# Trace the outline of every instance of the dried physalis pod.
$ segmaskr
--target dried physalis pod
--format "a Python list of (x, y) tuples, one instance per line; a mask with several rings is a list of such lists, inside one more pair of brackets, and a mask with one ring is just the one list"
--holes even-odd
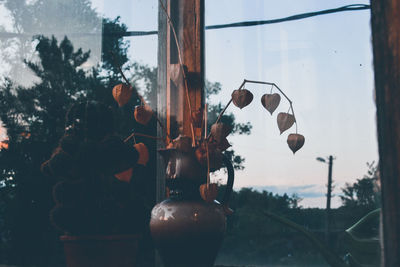
[(149, 153), (148, 149), (145, 144), (141, 143), (138, 143), (134, 145), (134, 148), (138, 151), (139, 155), (139, 160), (138, 158), (137, 164), (143, 165), (144, 166), (148, 163), (149, 159)]
[(199, 188), (200, 194), (203, 200), (207, 202), (212, 202), (217, 198), (218, 194), (218, 184), (212, 183), (210, 184), (201, 184)]
[(126, 170), (119, 173), (113, 175), (119, 180), (125, 182), (129, 182), (131, 179), (133, 171), (133, 168), (130, 168)]
[(301, 148), (302, 148), (305, 142), (305, 138), (303, 135), (299, 134), (293, 134), (293, 133), (289, 135), (287, 141), (289, 147), (293, 152), (293, 154)]
[(148, 123), (151, 119), (153, 115), (153, 112), (150, 106), (146, 104), (144, 105), (136, 106), (134, 112), (134, 117), (137, 122), (143, 125), (147, 125)]
[(224, 151), (230, 147), (231, 147), (231, 144), (228, 142), (227, 138), (223, 138), (220, 142), (217, 143), (217, 147), (220, 151)]
[(129, 85), (125, 84), (119, 84), (113, 87), (112, 93), (115, 100), (118, 104), (121, 107), (128, 103), (132, 95), (132, 89)]
[(234, 104), (235, 105), (241, 109), (243, 108), (251, 103), (253, 99), (253, 95), (249, 90), (245, 89), (237, 89), (239, 90), (234, 90), (232, 94), (232, 100)]
[(216, 123), (212, 125), (211, 130), (211, 134), (214, 139), (218, 142), (220, 142), (228, 136), (232, 129), (229, 125), (225, 124), (220, 122), (221, 123)]
[(193, 111), (191, 112), (191, 116), (193, 124), (193, 126), (197, 128), (201, 128), (202, 127), (203, 117), (203, 112), (202, 108), (197, 109), (199, 110)]
[[(210, 171), (214, 171), (220, 169), (222, 166), (223, 156), (221, 151), (217, 146), (217, 144), (213, 142), (208, 144), (209, 160), (210, 166)], [(204, 142), (196, 148), (195, 153), (196, 158), (201, 165), (206, 166), (207, 166), (207, 150)]]
[(284, 113), (282, 112), (278, 114), (277, 119), (278, 127), (280, 131), (280, 135), (281, 134), (288, 129), (294, 124), (295, 120), (295, 119), (294, 115), (288, 113)]
[(280, 101), (281, 98), (279, 94), (275, 93), (273, 94), (264, 94), (261, 99), (261, 102), (265, 109), (266, 109), (270, 112), (271, 116), (273, 113), (279, 105)]
[(185, 152), (190, 152), (192, 149), (192, 139), (188, 136), (180, 135), (175, 139), (173, 141), (173, 147), (180, 151)]

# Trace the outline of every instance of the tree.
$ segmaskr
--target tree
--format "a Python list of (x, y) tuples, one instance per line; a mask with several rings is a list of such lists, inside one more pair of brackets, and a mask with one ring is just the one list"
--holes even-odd
[(377, 185), (378, 181), (378, 166), (373, 162), (371, 163), (367, 163), (368, 169), (367, 174), (363, 178), (359, 179), (353, 184), (346, 183), (345, 187), (342, 189), (343, 195), (339, 197), (342, 199), (343, 206), (353, 208), (364, 208), (370, 210), (379, 207), (380, 203), (380, 196), (379, 189)]
[[(116, 62), (123, 66), (123, 70), (133, 84), (143, 92), (150, 103), (154, 103), (157, 85), (157, 69), (136, 63), (128, 62), (127, 50), (129, 45), (121, 36), (127, 29), (118, 18), (101, 20), (87, 0), (61, 1), (45, 0), (28, 1), (22, 0), (0, 0), (0, 4), (4, 5), (13, 17), (13, 31), (23, 35), (17, 38), (2, 41), (0, 45), (13, 47), (11, 55), (21, 55), (23, 59), (0, 54), (10, 65), (10, 72), (26, 69), (35, 79), (35, 83), (21, 84), (10, 79), (4, 79), (0, 86), (0, 120), (7, 130), (8, 144), (0, 150), (0, 226), (2, 259), (17, 264), (36, 264), (40, 266), (52, 266), (61, 258), (58, 243), (58, 233), (49, 225), (48, 214), (53, 205), (51, 191), (54, 181), (46, 179), (40, 172), (40, 166), (50, 155), (64, 131), (64, 119), (66, 111), (71, 104), (80, 100), (96, 100), (115, 107), (119, 135), (126, 136), (134, 131), (155, 135), (155, 127), (143, 127), (132, 119), (133, 107), (140, 101), (134, 96), (125, 107), (118, 108), (111, 94), (111, 88), (122, 80)], [(97, 33), (102, 23), (104, 31), (102, 63), (98, 64), (87, 64), (92, 58), (92, 53), (86, 49), (75, 49), (70, 38), (64, 37), (60, 43), (53, 37), (38, 35), (32, 40), (30, 36), (34, 33), (66, 33), (87, 32)], [(236, 124), (232, 114), (224, 115), (223, 120), (231, 125), (237, 134), (248, 134), (251, 128), (250, 124)], [(220, 83), (207, 83), (207, 95), (216, 94), (222, 89)], [(237, 168), (243, 168), (243, 158), (237, 155), (232, 150), (229, 152)], [(220, 104), (210, 109), (210, 120), (222, 109)], [(155, 158), (155, 143), (148, 142), (151, 158)], [(154, 196), (151, 190), (155, 190), (155, 186), (150, 184), (143, 190)], [(68, 15), (60, 21), (59, 10), (64, 10)], [(150, 177), (154, 177), (155, 168), (150, 168)], [(139, 142), (147, 140), (137, 138)], [(155, 120), (150, 124), (155, 126)]]
[(79, 42), (79, 46), (84, 50), (92, 50), (90, 61), (91, 66), (97, 63), (100, 58), (101, 45), (102, 19), (92, 7), (89, 0), (73, 0), (69, 1), (55, 0), (37, 0), (33, 1), (19, 0), (0, 0), (0, 4), (9, 12), (11, 19), (6, 21), (11, 25), (4, 24), (0, 26), (1, 32), (9, 32), (15, 34), (14, 36), (4, 36), (0, 41), (2, 65), (8, 65), (8, 71), (7, 76), (13, 77), (18, 83), (31, 86), (34, 76), (23, 62), (23, 60), (31, 60), (35, 59), (34, 48), (32, 45), (32, 37), (41, 34), (48, 36), (54, 35), (58, 39), (62, 39), (66, 34), (75, 43)]
[[(15, 84), (7, 79), (0, 89), (0, 118), (6, 128), (9, 141), (9, 148), (0, 151), (0, 180), (6, 184), (1, 193), (1, 200), (5, 203), (7, 219), (2, 230), (8, 233), (9, 256), (20, 263), (39, 263), (44, 267), (48, 260), (47, 256), (52, 247), (51, 239), (55, 239), (55, 231), (49, 231), (48, 213), (53, 204), (51, 198), (51, 188), (54, 182), (44, 179), (40, 172), (40, 165), (48, 158), (64, 131), (64, 119), (67, 108), (73, 103), (80, 100), (96, 100), (107, 103), (112, 100), (110, 89), (111, 83), (115, 83), (116, 75), (108, 79), (101, 78), (99, 74), (102, 70), (94, 68), (88, 72), (79, 67), (88, 60), (90, 53), (81, 51), (83, 49), (74, 50), (71, 42), (66, 37), (59, 45), (56, 39), (39, 36), (35, 39), (37, 43), (36, 48), (40, 62), (24, 61), (28, 68), (39, 78), (39, 82), (28, 88)], [(131, 126), (125, 125), (125, 132), (131, 131)], [(25, 257), (18, 257), (12, 253), (24, 254)], [(41, 240), (41, 244), (36, 243)]]

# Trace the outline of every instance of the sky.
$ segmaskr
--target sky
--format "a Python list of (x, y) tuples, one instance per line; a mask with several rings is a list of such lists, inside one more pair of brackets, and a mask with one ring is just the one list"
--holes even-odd
[[(296, 193), (304, 199), (300, 204), (306, 207), (324, 207), (328, 166), (315, 158), (334, 155), (333, 176), (335, 186), (333, 204), (334, 208), (340, 205), (340, 189), (347, 182), (352, 183), (367, 172), (366, 162), (378, 161), (373, 93), (373, 79), (371, 37), (369, 22), (370, 18), (369, 10), (330, 14), (296, 21), (252, 27), (211, 30), (206, 31), (205, 40), (206, 79), (222, 84), (223, 92), (211, 99), (211, 103), (228, 102), (232, 91), (238, 87), (244, 79), (272, 82), (278, 85), (292, 101), (298, 124), (298, 131), (305, 136), (305, 146), (294, 155), (287, 146), (286, 139), (288, 134), (294, 132), (294, 127), (280, 135), (276, 123), (276, 113), (288, 110), (288, 102), (282, 98), (281, 104), (272, 116), (261, 106), (260, 96), (270, 91), (270, 87), (255, 85), (246, 86), (255, 95), (252, 104), (241, 110), (232, 105), (227, 109), (234, 114), (238, 122), (251, 122), (253, 128), (250, 136), (232, 136), (228, 138), (236, 152), (245, 158), (245, 170), (236, 172), (235, 188), (248, 187), (280, 193)], [(260, 20), (280, 18), (301, 13), (339, 7), (350, 4), (368, 4), (368, 1), (337, 0), (333, 1), (307, 0), (296, 1), (290, 0), (206, 0), (205, 11), (205, 25), (228, 23), (250, 20)], [(112, 19), (119, 15), (130, 31), (138, 31), (157, 30), (158, 1), (154, 0), (92, 0), (92, 6), (100, 13)], [(153, 66), (157, 66), (157, 35), (131, 38), (130, 60)], [(218, 174), (216, 180), (224, 175)]]

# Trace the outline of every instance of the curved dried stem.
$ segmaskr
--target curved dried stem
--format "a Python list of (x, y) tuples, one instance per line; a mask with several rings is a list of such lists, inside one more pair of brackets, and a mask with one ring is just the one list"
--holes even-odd
[[(271, 87), (271, 93), (272, 91), (273, 86), (274, 87), (286, 98), (289, 103), (290, 106), (288, 112), (289, 113), (291, 109), (296, 125), (296, 134), (297, 132), (297, 119), (296, 119), (292, 103), (291, 99), (274, 83), (267, 82), (261, 81), (257, 81), (244, 79), (238, 90), (241, 90), (247, 82), (248, 83), (263, 84), (270, 85)], [(232, 98), (231, 98), (225, 107), (220, 113), (215, 123), (218, 123), (228, 107), (231, 103), (232, 102)], [(207, 139), (209, 138), (211, 134), (207, 137)]]
[[(159, 140), (163, 140), (163, 138), (149, 135), (138, 133), (132, 133), (132, 134), (125, 138), (124, 141), (125, 143), (129, 141), (129, 140), (133, 138), (134, 140), (136, 136), (137, 136), (153, 139)], [(136, 144), (136, 141), (135, 142)]]
[[(116, 58), (113, 52), (110, 52), (114, 61), (114, 63), (118, 69), (119, 72), (124, 80), (130, 87), (132, 91), (134, 91), (137, 96), (140, 100), (141, 101), (141, 105), (148, 105), (145, 100), (139, 93), (132, 85), (124, 74), (121, 67)], [(158, 124), (159, 124), (162, 129), (164, 134), (170, 139), (170, 137), (167, 130), (156, 114), (153, 113), (153, 115), (156, 119)], [(164, 138), (160, 138), (158, 139), (162, 139)], [(164, 142), (165, 143), (166, 143), (165, 139)]]
[(133, 85), (132, 87), (132, 85), (124, 74), (121, 66), (117, 60), (114, 53), (112, 52), (110, 52), (111, 55), (114, 61), (114, 63), (117, 68), (123, 79), (130, 87), (133, 92), (135, 92), (136, 96), (138, 97), (141, 102), (142, 105), (147, 105), (146, 101), (144, 99), (135, 88)]
[[(182, 72), (182, 76), (184, 81), (185, 92), (186, 98), (190, 112), (192, 112), (192, 109), (189, 95), (187, 78), (183, 63), (182, 56), (182, 54), (175, 29), (170, 17), (166, 8), (162, 2), (162, 0), (159, 0), (160, 5), (162, 8), (167, 18), (168, 24), (169, 24), (171, 29), (174, 36), (174, 41), (175, 41), (178, 53), (178, 58), (180, 67)], [(195, 146), (195, 139), (193, 121), (192, 117), (190, 115), (190, 123), (192, 138), (192, 146)]]

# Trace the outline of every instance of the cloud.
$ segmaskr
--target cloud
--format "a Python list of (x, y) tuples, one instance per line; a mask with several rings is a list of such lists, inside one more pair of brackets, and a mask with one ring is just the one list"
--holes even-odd
[(312, 184), (307, 184), (309, 185), (293, 186), (249, 186), (252, 188), (257, 191), (266, 191), (281, 195), (285, 194), (289, 195), (296, 194), (300, 197), (303, 198), (317, 198), (324, 197), (325, 195), (325, 187), (324, 187), (320, 185)]

